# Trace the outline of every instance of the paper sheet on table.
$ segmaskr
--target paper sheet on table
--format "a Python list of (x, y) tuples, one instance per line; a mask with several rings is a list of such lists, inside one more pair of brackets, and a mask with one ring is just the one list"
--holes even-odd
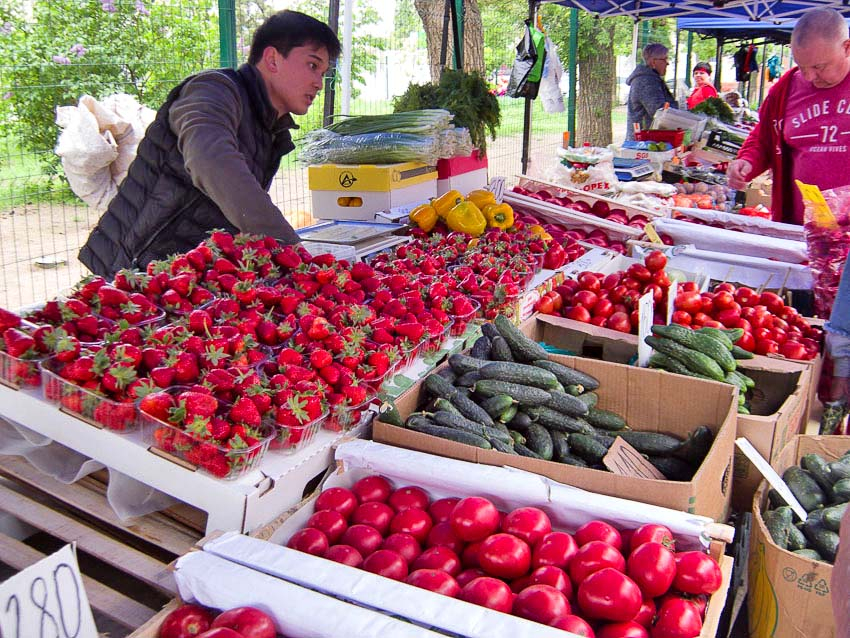
[(261, 609), (273, 618), (278, 631), (291, 638), (337, 638), (341, 636), (364, 638), (437, 638), (443, 635), (375, 611), (356, 606), (244, 567), (204, 551), (188, 553), (178, 560), (175, 575), (181, 598), (188, 602), (195, 602), (211, 608), (226, 609), (249, 605)]
[(805, 241), (804, 231), (801, 225), (782, 223), (757, 217), (711, 210), (679, 207), (675, 207), (673, 211), (679, 211), (685, 215), (709, 222), (720, 222), (728, 229), (733, 228), (740, 229), (747, 233), (797, 241)]
[(770, 258), (789, 263), (805, 263), (808, 259), (806, 242), (764, 236), (729, 230), (672, 219), (659, 219), (654, 221), (656, 231), (660, 234), (668, 234), (676, 244), (692, 244), (699, 249), (765, 258)]
[(670, 267), (688, 271), (699, 266), (711, 279), (734, 282), (756, 288), (763, 285), (767, 288), (776, 289), (782, 287), (795, 290), (810, 290), (813, 284), (811, 271), (808, 266), (750, 256), (688, 248), (678, 252), (667, 260)]

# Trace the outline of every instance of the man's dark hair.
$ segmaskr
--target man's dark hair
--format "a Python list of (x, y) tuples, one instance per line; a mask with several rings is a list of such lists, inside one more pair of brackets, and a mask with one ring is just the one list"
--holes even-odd
[(699, 62), (694, 66), (693, 71), (694, 73), (698, 71), (704, 71), (706, 74), (711, 75), (712, 71), (711, 65), (706, 62)]
[(256, 66), (262, 57), (263, 51), (269, 46), (275, 47), (285, 58), (293, 48), (310, 44), (318, 45), (327, 49), (330, 59), (334, 60), (339, 57), (341, 46), (337, 36), (328, 25), (308, 15), (296, 11), (284, 10), (270, 16), (258, 27), (253, 36), (248, 63)]

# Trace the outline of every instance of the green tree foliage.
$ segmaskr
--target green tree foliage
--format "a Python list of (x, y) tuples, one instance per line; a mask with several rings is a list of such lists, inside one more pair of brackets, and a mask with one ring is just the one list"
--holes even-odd
[(271, 0), (240, 0), (236, 7), (237, 58), (243, 62), (247, 60), (254, 31), (258, 28), (265, 19), (277, 11)]
[(140, 0), (33, 0), (28, 17), (20, 9), (20, 0), (0, 0), (0, 24), (4, 25), (0, 39), (0, 92), (4, 98), (0, 134), (13, 137), (23, 150), (41, 154), (47, 164), (55, 168), (58, 160), (51, 152), (56, 143), (59, 130), (55, 123), (55, 107), (75, 104), (84, 93), (99, 98), (121, 92), (133, 95), (142, 103), (156, 109), (174, 85), (192, 72), (219, 65), (217, 18), (212, 10), (214, 3), (203, 7), (196, 3), (174, 4), (166, 0), (147, 5)]

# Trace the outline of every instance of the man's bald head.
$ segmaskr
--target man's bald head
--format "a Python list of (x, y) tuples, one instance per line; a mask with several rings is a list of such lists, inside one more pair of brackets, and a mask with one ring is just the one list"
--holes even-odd
[(792, 54), (802, 76), (807, 81), (816, 89), (827, 89), (839, 85), (850, 72), (850, 41), (847, 24), (841, 14), (833, 9), (819, 8), (810, 10), (799, 19), (792, 34), (791, 43)]
[(791, 43), (792, 47), (797, 46), (808, 46), (815, 40), (839, 43), (847, 40), (850, 35), (847, 24), (843, 16), (837, 11), (831, 8), (816, 8), (808, 11), (798, 20), (792, 32)]

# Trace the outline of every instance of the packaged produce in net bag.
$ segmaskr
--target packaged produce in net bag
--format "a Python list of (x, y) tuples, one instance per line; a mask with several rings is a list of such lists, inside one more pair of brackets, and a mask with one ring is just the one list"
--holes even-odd
[(816, 186), (808, 185), (797, 181), (805, 204), (804, 227), (810, 269), (813, 277), (813, 291), (815, 312), (820, 318), (828, 319), (834, 302), (843, 269), (850, 247), (850, 186), (841, 187), (821, 192)]

